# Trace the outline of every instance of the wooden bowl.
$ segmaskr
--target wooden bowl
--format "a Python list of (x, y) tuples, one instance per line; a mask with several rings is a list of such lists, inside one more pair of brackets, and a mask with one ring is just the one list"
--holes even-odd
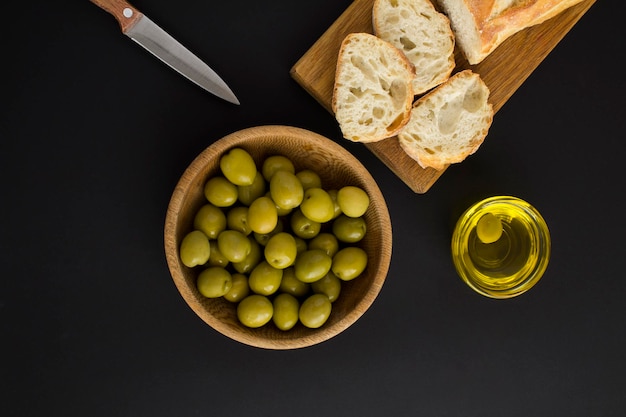
[[(164, 231), (164, 240), (167, 263), (174, 281), (183, 298), (198, 316), (217, 331), (239, 342), (256, 347), (270, 349), (291, 349), (307, 347), (328, 340), (346, 329), (362, 316), (378, 295), (386, 278), (390, 262), (392, 249), (392, 232), (389, 214), (384, 198), (375, 181), (363, 165), (352, 155), (337, 143), (320, 135), (303, 129), (285, 126), (262, 126), (246, 129), (230, 134), (212, 144), (199, 155), (184, 172), (175, 189), (168, 207)], [(351, 281), (343, 282), (340, 296), (333, 304), (332, 312), (327, 322), (318, 329), (307, 328), (299, 323), (291, 330), (283, 331), (274, 326), (272, 322), (260, 328), (247, 328), (237, 320), (236, 305), (222, 298), (210, 299), (201, 295), (196, 288), (197, 269), (192, 269), (183, 265), (178, 254), (179, 246), (184, 235), (192, 230), (195, 213), (206, 201), (203, 190), (206, 179), (219, 172), (219, 158), (232, 147), (240, 147), (248, 151), (258, 163), (265, 158), (275, 154), (283, 155), (293, 160), (296, 170), (313, 169), (319, 174), (326, 189), (338, 189), (345, 185), (355, 185), (364, 189), (370, 197), (370, 206), (365, 215), (367, 227), (366, 237), (358, 244), (368, 253), (368, 265), (362, 275)]]

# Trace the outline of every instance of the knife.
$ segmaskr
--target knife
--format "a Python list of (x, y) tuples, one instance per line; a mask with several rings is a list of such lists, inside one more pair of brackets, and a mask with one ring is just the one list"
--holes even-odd
[(134, 7), (125, 0), (89, 0), (94, 4), (113, 15), (118, 22), (123, 33), (128, 36), (178, 72), (209, 92), (225, 100), (238, 105), (240, 102), (224, 81), (206, 64)]

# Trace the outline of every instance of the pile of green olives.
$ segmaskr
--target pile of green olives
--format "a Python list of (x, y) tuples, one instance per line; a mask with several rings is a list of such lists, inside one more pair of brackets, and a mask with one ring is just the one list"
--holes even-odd
[(197, 212), (193, 220), (193, 230), (184, 236), (180, 245), (180, 259), (185, 266), (199, 269), (196, 284), (199, 292), (208, 299), (221, 297), (236, 304), (237, 317), (242, 324), (251, 328), (257, 328), (272, 322), (279, 329), (286, 331), (294, 327), (298, 322), (309, 328), (319, 328), (328, 320), (334, 303), (340, 295), (342, 283), (360, 277), (368, 264), (367, 254), (358, 244), (365, 235), (367, 226), (364, 216), (370, 204), (369, 196), (361, 187), (349, 185), (336, 189), (324, 189), (320, 175), (309, 169), (298, 170), (289, 158), (278, 154), (267, 157), (257, 164), (249, 152), (236, 146), (220, 157), (218, 173), (207, 180), (204, 187), (205, 203)]

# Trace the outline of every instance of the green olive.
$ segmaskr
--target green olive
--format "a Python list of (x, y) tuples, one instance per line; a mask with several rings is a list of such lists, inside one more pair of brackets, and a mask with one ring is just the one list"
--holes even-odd
[(342, 214), (333, 221), (332, 228), (333, 233), (340, 242), (353, 243), (360, 241), (365, 236), (367, 227), (366, 228), (366, 223), (363, 217), (349, 217), (344, 214)]
[(245, 150), (241, 148), (233, 148), (225, 154), (220, 157), (220, 168), (224, 176), (233, 184), (241, 186), (245, 186), (253, 184), (254, 179), (257, 174), (257, 170), (256, 165), (251, 155)]
[(252, 236), (247, 236), (250, 243), (250, 251), (248, 255), (240, 262), (234, 262), (232, 265), (235, 270), (241, 274), (245, 274), (250, 273), (263, 258), (263, 253), (259, 244)]
[(339, 250), (332, 259), (332, 265), (331, 270), (338, 278), (344, 281), (349, 281), (359, 276), (366, 268), (368, 260), (367, 253), (361, 248), (354, 246), (350, 246)]
[(266, 297), (255, 293), (244, 298), (237, 306), (237, 316), (240, 322), (245, 326), (252, 328), (258, 328), (268, 323), (272, 319), (273, 311), (273, 306), (271, 301)]
[(299, 321), (305, 326), (309, 328), (320, 328), (328, 319), (332, 310), (332, 306), (331, 302), (325, 294), (313, 294), (303, 301), (300, 307), (299, 314)]
[(238, 196), (239, 201), (246, 206), (249, 206), (255, 199), (264, 195), (266, 191), (266, 183), (262, 175), (256, 175), (254, 180), (251, 185), (243, 186), (237, 186)]
[(503, 232), (503, 228), (501, 220), (495, 215), (491, 213), (485, 213), (478, 221), (476, 227), (476, 232), (479, 239), (482, 243), (488, 244), (493, 243), (499, 240)]
[(248, 278), (246, 275), (239, 273), (235, 273), (231, 275), (232, 279), (232, 285), (230, 289), (223, 297), (227, 300), (231, 302), (236, 303), (240, 301), (244, 298), (249, 295), (250, 290), (248, 284)]
[(295, 174), (285, 170), (275, 171), (270, 180), (269, 187), (272, 200), (280, 207), (284, 209), (291, 209), (300, 205), (304, 196), (304, 192), (302, 184)]
[(296, 278), (305, 283), (311, 283), (320, 279), (330, 271), (332, 264), (332, 258), (320, 249), (310, 249), (298, 255), (294, 264), (294, 269)]
[(320, 176), (314, 171), (310, 169), (303, 169), (305, 170), (297, 171), (296, 175), (302, 184), (305, 191), (306, 189), (313, 188), (322, 188), (322, 182)]
[(209, 203), (207, 203), (199, 209), (194, 218), (194, 228), (195, 228), (201, 231), (210, 239), (216, 239), (220, 232), (226, 229), (227, 223), (226, 216), (221, 208), (215, 206)]
[(271, 232), (276, 228), (278, 221), (278, 214), (274, 202), (269, 198), (265, 196), (262, 196), (253, 201), (248, 210), (248, 224), (253, 232), (261, 234), (266, 234)]
[(227, 270), (221, 267), (209, 267), (198, 274), (197, 281), (197, 287), (199, 292), (204, 296), (208, 298), (216, 298), (224, 296), (232, 288), (232, 276)]
[(290, 267), (284, 269), (281, 283), (278, 290), (284, 293), (288, 293), (296, 297), (300, 297), (305, 295), (309, 292), (310, 284), (302, 282), (296, 278), (294, 268)]
[(183, 237), (180, 247), (180, 257), (183, 264), (188, 267), (193, 267), (199, 265), (203, 265), (208, 261), (210, 254), (210, 245), (209, 240), (205, 234), (198, 230), (194, 230)]
[(293, 264), (297, 255), (297, 245), (296, 241), (292, 235), (286, 232), (281, 232), (272, 236), (268, 241), (264, 249), (264, 256), (266, 261), (275, 268), (284, 269)]
[(343, 213), (350, 217), (359, 217), (365, 214), (370, 203), (369, 197), (365, 191), (362, 188), (354, 186), (345, 186), (338, 190), (337, 201)]
[(311, 283), (311, 288), (315, 294), (316, 293), (325, 294), (329, 299), (332, 302), (336, 301), (340, 294), (341, 290), (341, 280), (334, 275), (330, 270), (329, 273), (319, 280)]
[(204, 195), (209, 202), (218, 207), (228, 207), (232, 205), (237, 201), (238, 195), (237, 186), (229, 181), (224, 176), (216, 176), (209, 179), (205, 185), (204, 190)]
[(299, 254), (303, 252), (308, 249), (307, 240), (306, 242), (303, 238), (296, 236), (294, 236), (294, 238), (296, 242), (297, 254)]
[(321, 249), (331, 257), (333, 257), (339, 249), (339, 243), (337, 238), (334, 234), (326, 232), (322, 232), (310, 240), (308, 244), (308, 249)]
[(240, 232), (235, 230), (225, 230), (219, 234), (217, 241), (218, 249), (229, 261), (234, 263), (243, 261), (247, 257), (251, 250), (251, 246), (250, 241), (247, 236)]
[(218, 245), (217, 240), (210, 240), (210, 249), (211, 247), (209, 259), (206, 265), (213, 266), (217, 266), (226, 267), (230, 262), (220, 251)]
[(299, 302), (295, 297), (287, 293), (281, 293), (274, 298), (273, 303), (273, 314), (272, 319), (277, 328), (284, 331), (289, 330), (295, 326), (299, 319)]
[(226, 217), (227, 221), (227, 225), (229, 229), (236, 230), (242, 232), (245, 236), (249, 235), (252, 231), (248, 223), (248, 214), (249, 208), (244, 206), (236, 206), (227, 211)]
[(333, 219), (337, 217), (341, 214), (341, 208), (337, 200), (338, 190), (334, 189), (332, 189), (327, 191), (332, 200), (334, 205), (334, 212)]
[(262, 174), (265, 180), (269, 182), (276, 171), (284, 170), (294, 174), (295, 172), (295, 168), (293, 162), (288, 158), (282, 155), (273, 155), (268, 157), (263, 161), (262, 168)]
[(254, 293), (267, 296), (275, 293), (279, 289), (283, 274), (283, 270), (275, 268), (265, 261), (261, 261), (250, 273), (248, 281), (250, 288)]
[[(286, 216), (291, 213), (293, 209), (291, 208), (283, 208), (274, 203), (276, 207), (277, 213), (279, 217), (282, 216)], [(268, 192), (264, 195), (267, 197), (271, 199), (271, 193), (270, 191), (266, 191)]]
[(320, 233), (321, 229), (321, 223), (313, 221), (305, 216), (299, 208), (291, 214), (290, 219), (290, 223), (291, 229), (294, 235), (303, 239), (310, 239), (316, 236)]
[(282, 221), (278, 220), (276, 226), (273, 230), (268, 233), (264, 233), (264, 234), (254, 232), (253, 235), (255, 239), (261, 246), (265, 246), (271, 237), (278, 233), (282, 232), (284, 229), (284, 225)]
[(300, 209), (307, 218), (320, 223), (324, 223), (330, 221), (334, 215), (334, 204), (329, 194), (321, 188), (313, 187), (306, 190), (304, 194)]

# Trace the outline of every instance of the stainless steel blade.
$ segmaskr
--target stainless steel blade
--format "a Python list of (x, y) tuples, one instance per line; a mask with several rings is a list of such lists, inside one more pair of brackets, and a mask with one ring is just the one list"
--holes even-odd
[(143, 14), (136, 24), (124, 33), (171, 67), (201, 87), (217, 96), (235, 104), (240, 104), (238, 99), (224, 81), (205, 63)]

